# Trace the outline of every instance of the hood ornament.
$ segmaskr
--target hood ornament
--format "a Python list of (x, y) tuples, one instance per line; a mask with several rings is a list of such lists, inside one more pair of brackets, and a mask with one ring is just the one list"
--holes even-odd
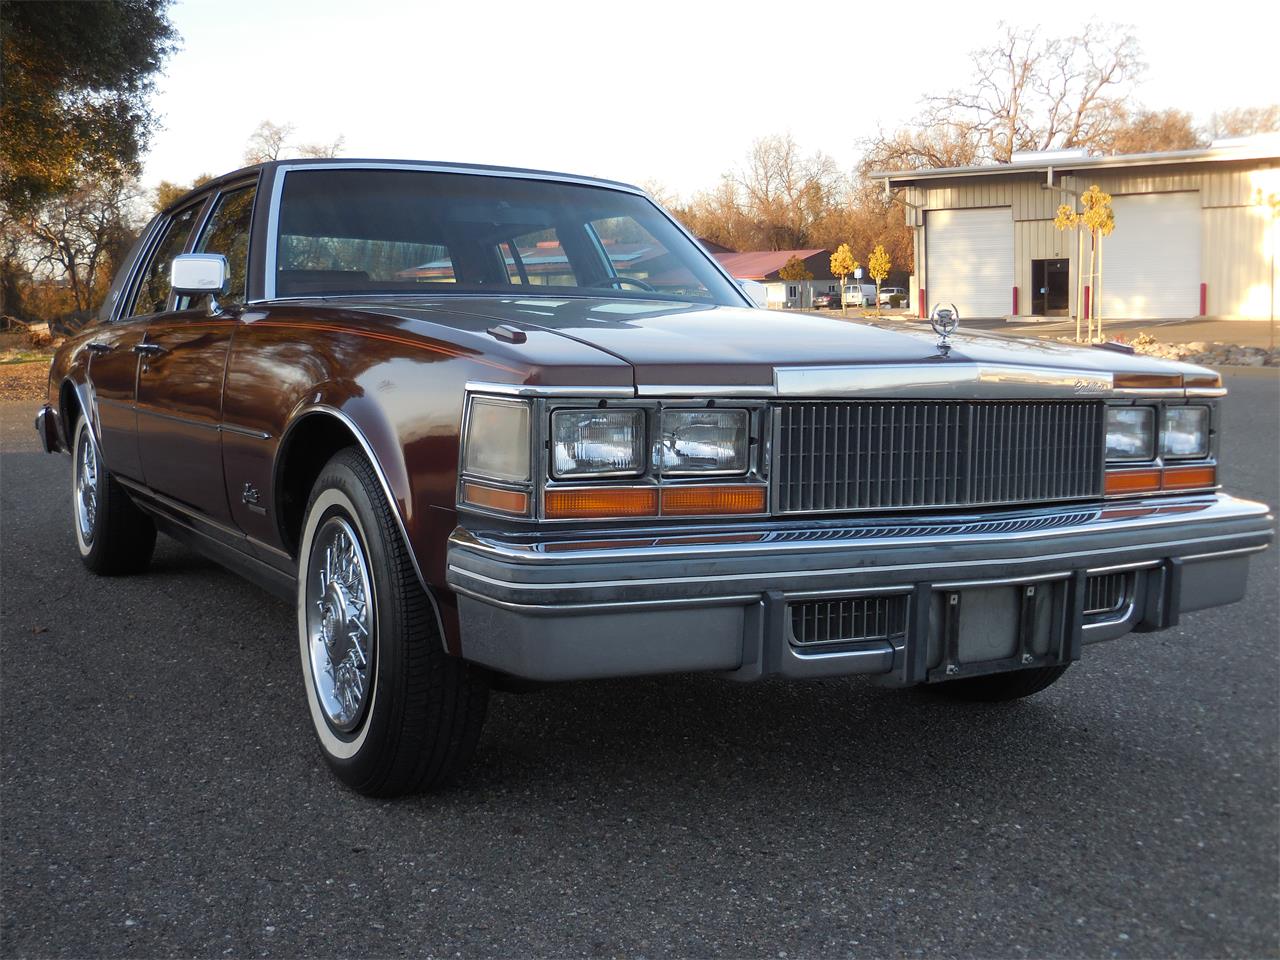
[(944, 305), (940, 303), (934, 306), (930, 316), (930, 322), (933, 329), (940, 337), (936, 347), (944, 357), (948, 355), (951, 349), (949, 339), (958, 327), (960, 317), (958, 309), (952, 304)]

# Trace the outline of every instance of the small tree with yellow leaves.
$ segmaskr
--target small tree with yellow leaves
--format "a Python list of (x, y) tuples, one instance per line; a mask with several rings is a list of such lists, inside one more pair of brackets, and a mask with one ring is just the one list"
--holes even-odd
[(1077, 236), (1075, 318), (1076, 324), (1075, 341), (1081, 342), (1081, 325), (1083, 305), (1082, 291), (1083, 287), (1083, 235), (1081, 217), (1070, 204), (1059, 204), (1054, 222), (1054, 227), (1061, 231), (1071, 230), (1076, 232)]
[(859, 266), (859, 262), (855, 259), (848, 244), (843, 242), (830, 257), (830, 268), (832, 275), (839, 277), (840, 281), (840, 291), (842, 312), (845, 308), (844, 292), (846, 277), (853, 273)]
[[(1080, 216), (1084, 229), (1089, 231), (1091, 238), (1090, 275), (1094, 278), (1094, 287), (1091, 305), (1091, 333), (1096, 318), (1096, 337), (1100, 339), (1102, 335), (1101, 310), (1102, 266), (1102, 238), (1111, 234), (1115, 226), (1114, 214), (1111, 206), (1112, 198), (1095, 184), (1082, 194), (1080, 200), (1084, 211)], [(1094, 269), (1096, 256), (1096, 274)]]
[(876, 285), (876, 315), (880, 316), (880, 292), (882, 282), (888, 277), (891, 266), (891, 261), (882, 244), (877, 244), (869, 257), (868, 265), (869, 273)]
[(791, 282), (813, 280), (813, 273), (808, 270), (800, 259), (792, 255), (780, 269), (778, 274), (780, 279)]

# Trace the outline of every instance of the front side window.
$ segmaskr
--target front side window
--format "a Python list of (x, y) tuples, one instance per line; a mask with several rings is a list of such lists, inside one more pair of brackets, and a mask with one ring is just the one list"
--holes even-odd
[(609, 188), (524, 178), (406, 170), (318, 169), (286, 171), (281, 195), (276, 243), (275, 292), (277, 297), (428, 292), (503, 294), (520, 292), (675, 300), (742, 306), (742, 297), (702, 250), (645, 197)]
[(183, 252), (195, 223), (196, 216), (202, 205), (198, 203), (175, 214), (164, 228), (162, 239), (153, 250), (144, 267), (135, 298), (127, 316), (142, 316), (165, 311), (171, 290), (170, 266), (174, 257)]
[(227, 258), (230, 272), (228, 298), (235, 302), (244, 302), (246, 295), (249, 239), (256, 188), (251, 185), (224, 192), (220, 195), (199, 237), (194, 252), (222, 254)]

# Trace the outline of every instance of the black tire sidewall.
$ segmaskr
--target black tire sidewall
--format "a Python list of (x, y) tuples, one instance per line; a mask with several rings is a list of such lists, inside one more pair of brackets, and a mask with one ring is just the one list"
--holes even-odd
[[(73, 531), (81, 558), (92, 570), (102, 566), (103, 555), (106, 549), (104, 532), (107, 528), (108, 495), (107, 476), (103, 461), (87, 417), (81, 416), (77, 422), (72, 449), (71, 490)], [(93, 446), (97, 466), (95, 483), (96, 489), (96, 503), (91, 542), (85, 543), (80, 529), (78, 480), (80, 469), (80, 450), (82, 439)]]
[[(303, 524), (298, 553), (297, 624), (304, 682), (312, 724), (326, 759), (341, 779), (355, 787), (377, 778), (389, 760), (386, 755), (393, 739), (392, 733), (403, 714), (405, 696), (399, 688), (405, 672), (403, 644), (397, 640), (404, 635), (402, 586), (393, 568), (386, 540), (386, 518), (378, 515), (385, 507), (380, 490), (368, 490), (363, 479), (338, 455), (324, 468), (314, 487)], [(372, 644), (373, 676), (371, 694), (361, 722), (350, 734), (340, 734), (329, 725), (319, 701), (312, 671), (306, 613), (306, 578), (315, 575), (309, 564), (315, 534), (326, 519), (337, 514), (350, 523), (361, 543), (370, 577), (375, 617)]]

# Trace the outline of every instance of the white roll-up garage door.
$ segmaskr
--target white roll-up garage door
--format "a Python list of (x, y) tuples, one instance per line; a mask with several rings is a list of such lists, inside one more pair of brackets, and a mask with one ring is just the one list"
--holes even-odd
[(1114, 232), (1103, 240), (1103, 265), (1100, 306), (1102, 317), (1112, 319), (1156, 319), (1193, 317), (1199, 313), (1200, 258), (1201, 252), (1201, 206), (1198, 192), (1115, 196), (1112, 206), (1116, 223)]
[(1012, 290), (1014, 283), (1014, 229), (1011, 207), (973, 209), (933, 210), (926, 213), (926, 292), (929, 310), (936, 303), (955, 303), (962, 318), (991, 318), (1008, 316), (1012, 310)]

